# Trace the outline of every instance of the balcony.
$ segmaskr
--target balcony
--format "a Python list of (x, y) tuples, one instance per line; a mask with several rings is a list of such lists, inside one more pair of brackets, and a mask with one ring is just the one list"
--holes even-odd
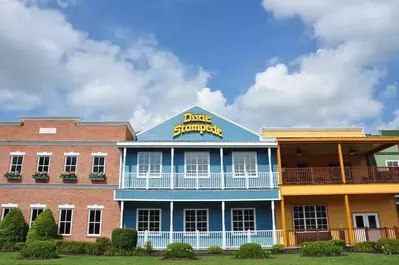
[(180, 173), (144, 174), (146, 175), (135, 173), (126, 173), (122, 185), (122, 189), (169, 189), (192, 190), (206, 190), (229, 189), (270, 189), (277, 188), (278, 184), (278, 172), (260, 172), (256, 174), (244, 174), (240, 175), (232, 173), (188, 174)]
[[(338, 184), (343, 183), (341, 178), (340, 167), (306, 167), (304, 168), (287, 168), (283, 169), (283, 184), (293, 185), (298, 184), (298, 185), (315, 184)], [(346, 183), (360, 184), (369, 183), (399, 183), (399, 167), (346, 167), (345, 169)]]

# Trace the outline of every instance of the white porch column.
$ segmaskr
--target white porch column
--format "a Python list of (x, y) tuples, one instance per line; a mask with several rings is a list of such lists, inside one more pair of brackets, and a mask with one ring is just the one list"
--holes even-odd
[(171, 167), (170, 182), (170, 189), (174, 189), (174, 148), (171, 148)]
[(223, 165), (223, 148), (220, 148), (220, 158), (221, 174), (221, 189), (224, 189), (225, 187), (225, 179)]
[(272, 227), (273, 241), (273, 245), (277, 244), (276, 230), (275, 213), (275, 201), (273, 200), (271, 201), (272, 217)]
[(226, 249), (226, 236), (225, 219), (225, 201), (223, 201), (221, 202), (222, 206), (222, 249)]
[(126, 146), (123, 151), (123, 161), (122, 176), (122, 189), (125, 188), (125, 175), (126, 159), (126, 151), (127, 153)]
[(174, 204), (172, 200), (170, 203), (170, 230), (169, 239), (169, 243), (173, 243), (173, 210)]
[(268, 151), (268, 155), (269, 171), (269, 182), (270, 188), (273, 188), (274, 186), (273, 182), (274, 182), (273, 172), (272, 165), (272, 156), (271, 149), (269, 146)]
[(123, 221), (124, 217), (123, 219), (124, 215), (124, 201), (121, 201), (121, 205), (120, 218), (120, 228), (123, 228), (123, 224), (124, 220)]
[(120, 152), (120, 158), (119, 173), (119, 179), (118, 188), (121, 189), (122, 187), (122, 174), (123, 168), (122, 170), (123, 162), (123, 157), (121, 149)]

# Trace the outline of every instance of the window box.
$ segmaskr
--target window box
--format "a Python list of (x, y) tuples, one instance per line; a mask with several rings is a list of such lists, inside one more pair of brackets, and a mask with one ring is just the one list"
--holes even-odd
[(17, 171), (12, 171), (4, 173), (4, 177), (7, 179), (12, 180), (16, 180), (21, 179), (21, 174)]
[(93, 172), (89, 174), (89, 179), (92, 180), (104, 180), (105, 178), (105, 174), (101, 172)]
[(32, 178), (38, 180), (48, 180), (49, 178), (48, 172), (42, 171), (44, 172), (39, 172), (35, 171), (32, 175)]
[(76, 180), (77, 178), (77, 176), (75, 172), (63, 172), (59, 177), (65, 180)]

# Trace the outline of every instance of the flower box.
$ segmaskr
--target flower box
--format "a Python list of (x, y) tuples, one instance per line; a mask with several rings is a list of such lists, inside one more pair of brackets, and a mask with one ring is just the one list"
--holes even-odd
[(8, 172), (4, 173), (4, 177), (7, 179), (12, 180), (17, 180), (21, 178), (21, 174), (17, 171), (10, 171), (12, 172)]
[(47, 172), (35, 172), (32, 174), (32, 178), (38, 180), (48, 180), (49, 178), (49, 176)]
[(76, 180), (77, 178), (77, 176), (75, 172), (63, 172), (59, 177), (65, 180)]
[(89, 174), (89, 179), (92, 180), (104, 180), (105, 178), (105, 174), (101, 172), (93, 172)]

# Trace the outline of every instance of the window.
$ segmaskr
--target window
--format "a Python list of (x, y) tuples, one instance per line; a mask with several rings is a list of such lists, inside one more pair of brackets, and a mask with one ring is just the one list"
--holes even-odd
[(71, 235), (72, 227), (73, 209), (71, 208), (62, 208), (60, 209), (59, 228), (59, 234), (62, 235)]
[(138, 175), (144, 177), (148, 175), (151, 176), (159, 177), (161, 173), (162, 156), (162, 152), (138, 152)]
[(399, 167), (399, 161), (386, 161), (386, 166), (389, 167)]
[(69, 172), (76, 172), (77, 166), (77, 156), (65, 156), (65, 160), (64, 171)]
[(327, 215), (327, 211), (326, 206), (317, 206), (311, 205), (309, 206), (293, 206), (293, 211), (294, 217), (293, 215), (294, 226), (295, 230), (318, 229), (328, 229)]
[(185, 177), (209, 177), (209, 152), (185, 152)]
[(105, 173), (105, 157), (103, 156), (93, 156), (93, 159), (92, 172), (99, 173)]
[(247, 175), (252, 177), (256, 177), (257, 175), (257, 153), (255, 152), (233, 152), (233, 169), (234, 177), (243, 177)]
[(31, 227), (33, 223), (40, 214), (44, 211), (45, 207), (46, 206), (35, 206), (31, 205), (31, 209), (30, 218), (29, 226)]
[(13, 209), (18, 207), (18, 205), (14, 204), (3, 204), (2, 207), (2, 212), (1, 219), (5, 219), (3, 218)]
[(37, 171), (40, 172), (49, 172), (49, 166), (50, 160), (50, 156), (38, 156), (38, 160)]
[(98, 235), (98, 237), (101, 233), (101, 229), (102, 213), (102, 209), (100, 208), (92, 208), (94, 209), (89, 209), (88, 214), (88, 235)]
[(244, 208), (242, 209), (232, 209), (232, 225), (233, 231), (237, 232), (241, 231), (243, 232), (249, 230), (255, 230), (255, 209), (251, 208)]
[(11, 158), (10, 171), (16, 171), (21, 174), (22, 170), (23, 156), (21, 155), (12, 155)]
[(146, 231), (146, 230), (150, 231), (159, 232), (160, 231), (160, 227), (161, 221), (160, 222), (161, 216), (161, 210), (159, 209), (138, 209), (137, 222), (137, 227), (138, 231)]
[(196, 232), (197, 230), (200, 232), (207, 232), (208, 230), (208, 209), (186, 209), (184, 210), (185, 220), (185, 232)]

